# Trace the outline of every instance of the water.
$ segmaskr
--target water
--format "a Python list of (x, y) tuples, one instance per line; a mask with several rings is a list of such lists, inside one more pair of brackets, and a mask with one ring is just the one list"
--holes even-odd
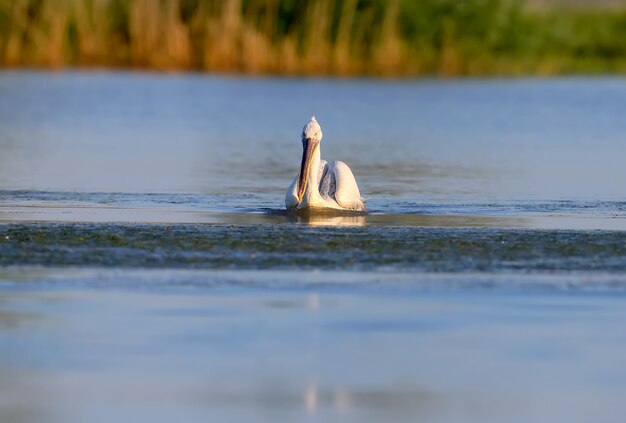
[[(1, 72), (0, 79), (0, 421), (277, 421), (620, 421), (626, 409), (626, 339), (621, 326), (626, 313), (626, 165), (626, 81), (620, 78), (422, 81), (247, 79), (185, 74)], [(323, 127), (322, 158), (345, 160), (353, 169), (371, 212), (365, 216), (292, 216), (282, 212), (284, 191), (299, 168), (299, 129), (314, 113)]]

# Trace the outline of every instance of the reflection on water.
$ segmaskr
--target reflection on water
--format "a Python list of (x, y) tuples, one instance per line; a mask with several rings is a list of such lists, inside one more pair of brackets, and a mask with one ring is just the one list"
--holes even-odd
[(441, 400), (435, 394), (421, 391), (412, 387), (405, 387), (401, 390), (390, 387), (386, 389), (352, 389), (345, 387), (323, 387), (311, 382), (301, 388), (289, 389), (285, 387), (268, 386), (253, 392), (243, 392), (229, 389), (217, 390), (212, 387), (204, 392), (200, 400), (202, 404), (212, 407), (253, 408), (258, 409), (265, 413), (279, 413), (285, 410), (299, 411), (310, 416), (323, 417), (335, 416), (352, 417), (356, 414), (372, 413), (378, 415), (394, 416), (398, 418), (415, 417), (428, 414), (436, 403)]
[[(65, 422), (142, 420), (160, 422), (176, 417), (185, 421), (301, 421), (310, 418), (321, 421), (460, 421), (477, 422), (542, 421), (546, 415), (573, 422), (589, 416), (602, 421), (618, 421), (625, 411), (623, 399), (625, 372), (619, 361), (626, 350), (626, 339), (620, 330), (625, 314), (622, 299), (624, 280), (620, 275), (621, 290), (607, 283), (607, 293), (582, 297), (557, 290), (546, 296), (534, 284), (564, 286), (576, 276), (553, 279), (545, 275), (519, 277), (523, 293), (511, 291), (500, 276), (488, 275), (499, 287), (496, 292), (486, 284), (469, 296), (458, 291), (462, 284), (473, 285), (473, 277), (461, 276), (448, 287), (435, 278), (422, 287), (419, 276), (403, 273), (394, 275), (396, 282), (386, 286), (387, 276), (373, 273), (265, 272), (104, 271), (100, 269), (82, 271), (34, 269), (36, 277), (16, 283), (13, 276), (22, 274), (18, 268), (0, 275), (0, 310), (10, 325), (0, 325), (0, 417), (2, 421)], [(604, 277), (591, 275), (579, 285), (582, 293)], [(230, 278), (240, 280), (238, 285), (223, 283)], [(38, 315), (36, 325), (29, 314)], [(277, 278), (283, 285), (272, 285)]]
[[(309, 212), (299, 213), (289, 212), (280, 214), (284, 214), (289, 222), (304, 224), (312, 226), (365, 226), (367, 214), (363, 213), (359, 214), (346, 212), (337, 212), (333, 213), (325, 212)], [(271, 214), (277, 214), (276, 212)]]

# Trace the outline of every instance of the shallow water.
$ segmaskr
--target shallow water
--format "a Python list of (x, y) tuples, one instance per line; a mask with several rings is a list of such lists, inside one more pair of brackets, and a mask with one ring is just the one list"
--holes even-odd
[[(622, 327), (626, 306), (626, 165), (626, 80), (618, 78), (438, 81), (311, 80), (119, 73), (0, 73), (0, 351), (0, 421), (278, 421), (618, 421), (626, 410), (626, 340)], [(283, 192), (299, 168), (299, 128), (314, 113), (324, 128), (322, 158), (344, 160), (353, 168), (370, 212), (367, 216), (293, 216), (282, 211)]]

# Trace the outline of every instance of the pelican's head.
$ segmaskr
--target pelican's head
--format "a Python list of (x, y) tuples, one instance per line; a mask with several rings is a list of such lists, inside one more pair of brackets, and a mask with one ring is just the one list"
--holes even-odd
[(317, 150), (323, 136), (322, 130), (314, 115), (304, 127), (301, 135), (303, 146), (303, 153), (300, 172), (298, 180), (298, 186), (297, 193), (298, 201), (301, 201), (307, 187), (312, 158)]
[(301, 134), (303, 144), (308, 140), (315, 140), (319, 143), (322, 139), (323, 135), (321, 128), (316, 119), (313, 115), (310, 120), (303, 128), (302, 135)]

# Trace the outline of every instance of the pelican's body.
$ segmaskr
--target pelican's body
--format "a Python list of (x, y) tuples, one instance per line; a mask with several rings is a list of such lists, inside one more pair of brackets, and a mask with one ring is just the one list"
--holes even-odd
[(302, 135), (303, 149), (303, 154), (300, 171), (288, 189), (285, 198), (285, 204), (288, 209), (342, 210), (355, 211), (367, 211), (355, 179), (350, 169), (345, 163), (338, 161), (331, 163), (321, 160), (320, 145), (322, 134), (321, 128), (313, 116), (308, 124), (304, 127)]

